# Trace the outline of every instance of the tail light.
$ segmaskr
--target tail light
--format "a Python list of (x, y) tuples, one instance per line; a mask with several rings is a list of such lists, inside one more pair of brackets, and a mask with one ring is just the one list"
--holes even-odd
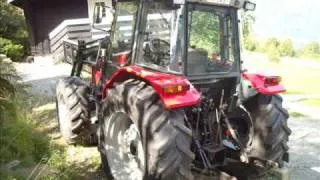
[(274, 86), (278, 85), (281, 81), (281, 77), (279, 76), (273, 76), (271, 77), (265, 77), (264, 81), (264, 85), (267, 87), (270, 86)]
[(175, 94), (185, 92), (189, 90), (190, 89), (190, 85), (171, 85), (163, 88), (163, 92), (166, 94)]

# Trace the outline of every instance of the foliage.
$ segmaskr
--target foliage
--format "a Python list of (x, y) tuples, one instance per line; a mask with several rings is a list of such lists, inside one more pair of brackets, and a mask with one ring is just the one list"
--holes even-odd
[(257, 42), (253, 39), (252, 35), (253, 29), (253, 27), (252, 27), (255, 21), (255, 18), (253, 14), (246, 12), (245, 14), (244, 12), (240, 15), (242, 15), (242, 28), (243, 26), (242, 32), (244, 40), (244, 48), (250, 51), (255, 51), (257, 47)]
[(292, 57), (296, 54), (293, 45), (292, 41), (290, 39), (286, 39), (286, 40), (280, 42), (277, 38), (272, 38), (268, 39), (265, 43), (258, 43), (252, 36), (253, 29), (252, 26), (255, 22), (255, 18), (253, 14), (248, 13), (244, 13), (242, 14), (243, 24), (243, 28), (244, 48), (250, 51), (257, 51), (261, 52), (266, 53), (271, 61), (279, 62), (277, 61), (279, 61), (281, 57), (288, 56)]
[(253, 30), (252, 25), (254, 24), (255, 20), (255, 19), (254, 15), (248, 12), (244, 13), (242, 13), (243, 25), (242, 23), (243, 27), (243, 36), (246, 37), (250, 37), (252, 34)]
[(23, 44), (26, 41), (27, 37), (26, 25), (23, 14), (22, 10), (19, 9), (12, 5), (8, 4), (7, 0), (0, 0), (0, 36), (5, 38), (14, 40), (15, 42)]
[(21, 61), (22, 58), (25, 52), (24, 52), (25, 50), (23, 46), (19, 44), (15, 43), (9, 39), (3, 38), (0, 37), (0, 53), (5, 54), (9, 57), (14, 61)]
[(271, 38), (269, 39), (268, 39), (260, 49), (265, 52), (266, 52), (270, 60), (275, 62), (279, 62), (281, 55), (280, 50), (279, 52), (280, 41), (275, 38)]
[(289, 39), (285, 39), (287, 40), (282, 41), (279, 46), (279, 51), (281, 56), (286, 56), (293, 57), (295, 54), (295, 49), (294, 49), (292, 41)]
[(36, 127), (29, 115), (30, 110), (26, 103), (26, 99), (24, 97), (25, 92), (23, 86), (17, 82), (20, 80), (12, 63), (5, 61), (6, 56), (1, 56), (0, 59), (0, 145), (0, 164), (2, 164), (17, 158), (20, 159), (30, 158), (36, 160), (38, 160), (41, 156), (47, 152), (46, 148), (48, 143), (44, 136), (38, 134), (38, 132), (34, 130)]
[(0, 57), (0, 98), (4, 98), (9, 99), (13, 97), (15, 90), (14, 84), (15, 84), (18, 79), (18, 77), (15, 69), (12, 64), (13, 63), (7, 62), (5, 61), (5, 57)]
[(299, 50), (299, 55), (303, 57), (318, 59), (320, 59), (320, 44), (317, 42), (310, 42)]
[[(29, 166), (39, 162), (43, 158), (50, 156), (49, 140), (48, 136), (44, 134), (38, 130), (38, 126), (34, 120), (32, 114), (30, 113), (31, 107), (29, 103), (30, 101), (30, 97), (27, 97), (25, 91), (17, 90), (15, 98), (12, 101), (12, 105), (14, 105), (17, 116), (13, 117), (5, 117), (4, 122), (0, 127), (0, 154), (1, 152), (0, 161), (0, 166), (14, 160), (18, 160), (21, 161), (21, 166)], [(0, 179), (26, 179), (26, 176), (20, 171), (16, 171), (6, 171), (0, 172)]]
[(4, 46), (1, 53), (3, 53), (7, 55), (9, 57), (14, 61), (17, 62), (17, 61), (21, 61), (23, 57), (25, 52), (24, 51), (24, 47), (22, 45), (18, 44), (9, 44), (5, 46)]
[(219, 25), (219, 20), (218, 16), (211, 12), (209, 13), (200, 12), (194, 11), (192, 14), (192, 21), (191, 19), (192, 24), (191, 26), (192, 28), (190, 34), (190, 42), (192, 46), (204, 48), (210, 53), (214, 52), (218, 52), (220, 51), (219, 47), (220, 37), (219, 30), (220, 32)]
[[(296, 55), (296, 50), (294, 49), (292, 41), (290, 39), (286, 39), (282, 41), (281, 41), (276, 38), (270, 38), (265, 41), (266, 42), (261, 42), (259, 43), (253, 39), (250, 38), (246, 39), (252, 41), (249, 43), (247, 43), (247, 45), (246, 49), (252, 51), (257, 51), (262, 53), (266, 53), (271, 61), (277, 62), (279, 61), (281, 57), (286, 57), (284, 56), (292, 57)], [(250, 46), (248, 45), (253, 44)]]
[(45, 136), (41, 135), (35, 129), (36, 125), (32, 123), (31, 119), (27, 118), (26, 114), (19, 112), (19, 115), (17, 119), (6, 119), (5, 123), (0, 126), (0, 138), (1, 144), (0, 151), (1, 153), (0, 164), (6, 163), (15, 159), (19, 159), (24, 160), (28, 159), (28, 161), (39, 161), (43, 155), (45, 155), (48, 149), (48, 141)]
[(6, 117), (16, 117), (15, 108), (11, 101), (13, 98), (16, 90), (15, 85), (16, 84), (18, 79), (19, 79), (16, 73), (15, 69), (11, 63), (7, 62), (4, 61), (5, 57), (1, 56), (3, 57), (0, 57), (0, 126), (3, 121), (5, 116)]
[(256, 41), (251, 37), (247, 37), (245, 38), (244, 39), (244, 48), (247, 50), (252, 51), (256, 51), (258, 47), (258, 45), (257, 41)]
[(0, 53), (4, 53), (14, 61), (21, 61), (22, 57), (26, 55), (29, 49), (28, 40), (28, 33), (27, 33), (25, 20), (23, 15), (23, 11), (7, 3), (7, 0), (0, 0)]

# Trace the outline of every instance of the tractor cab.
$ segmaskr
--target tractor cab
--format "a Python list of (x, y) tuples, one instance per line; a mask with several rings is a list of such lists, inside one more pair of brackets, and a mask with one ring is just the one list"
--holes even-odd
[(241, 2), (236, 3), (211, 0), (213, 1), (158, 1), (142, 1), (140, 5), (141, 10), (137, 15), (136, 28), (134, 32), (133, 59), (134, 64), (147, 68), (168, 73), (179, 74), (183, 74), (189, 77), (214, 76), (220, 75), (239, 76), (240, 71), (239, 40), (238, 32), (237, 9), (244, 7), (248, 7), (247, 3)]

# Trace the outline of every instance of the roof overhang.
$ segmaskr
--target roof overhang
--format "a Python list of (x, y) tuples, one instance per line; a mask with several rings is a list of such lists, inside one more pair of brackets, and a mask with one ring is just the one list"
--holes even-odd
[(15, 6), (22, 8), (23, 4), (23, 0), (8, 0), (8, 4), (9, 3)]

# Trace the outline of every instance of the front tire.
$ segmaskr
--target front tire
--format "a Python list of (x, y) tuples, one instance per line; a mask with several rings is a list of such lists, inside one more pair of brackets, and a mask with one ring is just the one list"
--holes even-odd
[[(115, 179), (193, 179), (190, 168), (194, 155), (190, 150), (192, 133), (191, 130), (184, 125), (184, 113), (180, 110), (166, 110), (158, 96), (153, 89), (153, 88), (144, 82), (137, 80), (131, 79), (117, 85), (108, 91), (108, 95), (103, 106), (103, 118), (100, 122), (98, 133), (99, 139), (99, 147), (104, 171)], [(131, 147), (132, 142), (135, 146)], [(125, 134), (132, 134), (129, 136)]]
[(61, 135), (67, 144), (74, 144), (89, 145), (93, 144), (94, 135), (91, 130), (90, 113), (93, 105), (89, 98), (90, 88), (80, 79), (76, 77), (68, 77), (62, 79), (57, 83), (56, 94), (56, 104), (58, 117), (58, 121)]

